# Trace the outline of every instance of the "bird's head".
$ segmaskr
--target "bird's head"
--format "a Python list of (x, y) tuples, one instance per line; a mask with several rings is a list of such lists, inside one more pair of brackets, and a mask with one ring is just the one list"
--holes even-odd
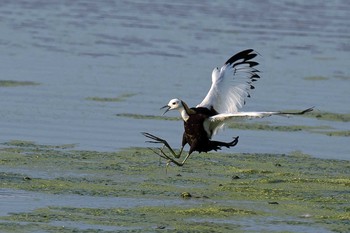
[(178, 99), (171, 99), (168, 104), (162, 107), (161, 109), (166, 109), (164, 113), (163, 114), (163, 115), (167, 112), (171, 110), (181, 110), (183, 107), (182, 101)]

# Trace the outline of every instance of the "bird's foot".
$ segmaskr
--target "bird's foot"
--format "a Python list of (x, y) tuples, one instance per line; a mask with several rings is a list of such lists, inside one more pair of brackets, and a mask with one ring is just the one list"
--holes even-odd
[(227, 147), (230, 148), (228, 147), (232, 147), (236, 145), (237, 145), (239, 137), (238, 135), (237, 137), (235, 137), (233, 141), (229, 142)]
[(148, 148), (151, 150), (156, 154), (165, 159), (168, 160), (167, 165), (167, 166), (171, 163), (173, 163), (177, 165), (178, 166), (183, 166), (183, 165), (188, 157), (189, 155), (187, 156), (183, 162), (179, 162), (175, 160), (169, 156), (164, 152), (164, 147), (166, 147), (175, 158), (179, 158), (182, 152), (182, 149), (181, 149), (179, 154), (176, 154), (175, 152), (170, 146), (167, 142), (167, 141), (156, 136), (145, 132), (141, 133), (146, 137), (152, 139), (152, 141), (147, 141), (145, 142), (154, 143), (162, 143), (163, 145), (163, 147), (159, 149), (159, 151), (154, 150), (153, 148)]
[(145, 142), (154, 143), (161, 143), (165, 145), (168, 144), (167, 141), (156, 136), (146, 132), (142, 132), (142, 134), (146, 137), (150, 139), (152, 139), (152, 141), (147, 141)]
[(159, 151), (156, 150), (152, 148), (148, 148), (152, 151), (159, 156), (159, 157), (164, 159), (167, 160), (166, 167), (167, 167), (172, 163), (176, 164), (178, 166), (183, 166), (183, 163), (181, 163), (168, 156), (163, 150), (162, 148), (159, 148)]

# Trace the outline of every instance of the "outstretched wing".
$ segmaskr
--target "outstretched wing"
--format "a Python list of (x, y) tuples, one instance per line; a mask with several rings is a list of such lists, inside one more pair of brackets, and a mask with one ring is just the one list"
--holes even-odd
[(228, 113), (218, 114), (210, 117), (204, 121), (204, 128), (206, 131), (209, 137), (213, 136), (214, 135), (221, 129), (225, 126), (225, 124), (235, 118), (261, 118), (270, 116), (275, 115), (289, 116), (292, 115), (300, 115), (313, 111), (313, 107), (297, 112), (284, 112), (280, 111), (272, 112), (246, 112)]
[(208, 93), (201, 103), (196, 106), (199, 107), (204, 107), (215, 110), (219, 113), (236, 113), (245, 103), (245, 98), (250, 97), (250, 90), (254, 89), (253, 82), (260, 78), (258, 74), (258, 70), (254, 68), (260, 63), (251, 60), (258, 54), (252, 49), (247, 49), (236, 54), (226, 61), (224, 65), (220, 68), (215, 68), (212, 73), (212, 84)]

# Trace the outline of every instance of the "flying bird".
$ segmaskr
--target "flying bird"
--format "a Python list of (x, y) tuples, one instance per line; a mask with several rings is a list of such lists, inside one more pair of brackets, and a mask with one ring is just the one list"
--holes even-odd
[[(217, 66), (212, 72), (212, 83), (209, 91), (201, 103), (191, 109), (183, 100), (177, 99), (172, 99), (161, 109), (166, 109), (163, 115), (170, 110), (178, 110), (184, 122), (184, 131), (180, 150), (177, 154), (171, 147), (167, 141), (149, 133), (143, 132), (142, 134), (152, 140), (146, 142), (164, 144), (159, 152), (151, 149), (161, 157), (179, 166), (183, 166), (189, 157), (195, 151), (200, 152), (207, 152), (213, 150), (217, 151), (224, 147), (230, 148), (235, 146), (238, 142), (239, 137), (234, 137), (232, 141), (226, 142), (211, 140), (211, 138), (231, 120), (235, 118), (259, 118), (274, 115), (300, 115), (312, 111), (312, 107), (299, 112), (284, 112), (280, 111), (270, 112), (240, 112), (239, 110), (245, 103), (245, 99), (250, 97), (250, 93), (254, 88), (253, 83), (259, 79), (259, 71), (255, 68), (259, 63), (252, 60), (259, 54), (252, 49), (247, 49), (236, 54), (229, 58), (220, 69)], [(189, 144), (190, 148), (187, 155), (182, 162), (175, 160), (181, 157), (185, 144)], [(168, 155), (163, 149), (164, 147), (168, 148), (174, 158)]]

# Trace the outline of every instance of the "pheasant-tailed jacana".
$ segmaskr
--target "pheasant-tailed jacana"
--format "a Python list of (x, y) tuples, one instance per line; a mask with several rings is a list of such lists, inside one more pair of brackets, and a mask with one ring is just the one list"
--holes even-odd
[(186, 144), (189, 144), (190, 148), (188, 154), (181, 163), (168, 155), (161, 148), (159, 153), (155, 151), (159, 156), (179, 166), (183, 166), (193, 151), (206, 152), (213, 150), (219, 150), (223, 147), (234, 147), (238, 142), (238, 136), (229, 142), (224, 142), (211, 140), (212, 136), (216, 134), (226, 123), (234, 118), (240, 118), (244, 117), (251, 118), (257, 117), (259, 118), (274, 115), (300, 115), (312, 111), (313, 107), (299, 112), (284, 112), (280, 111), (272, 112), (240, 112), (237, 110), (245, 104), (245, 98), (250, 97), (250, 91), (254, 88), (253, 83), (260, 78), (259, 71), (255, 68), (259, 63), (252, 60), (258, 54), (252, 49), (247, 49), (236, 54), (229, 58), (221, 68), (215, 68), (212, 73), (212, 84), (210, 89), (203, 101), (194, 108), (189, 108), (185, 102), (179, 99), (172, 99), (164, 108), (166, 109), (165, 113), (170, 110), (178, 110), (184, 122), (184, 127), (185, 131), (183, 134), (182, 145), (179, 153), (175, 153), (167, 141), (144, 131), (143, 135), (152, 140), (147, 142), (156, 143), (160, 143), (169, 149), (172, 155), (176, 158), (180, 157)]

